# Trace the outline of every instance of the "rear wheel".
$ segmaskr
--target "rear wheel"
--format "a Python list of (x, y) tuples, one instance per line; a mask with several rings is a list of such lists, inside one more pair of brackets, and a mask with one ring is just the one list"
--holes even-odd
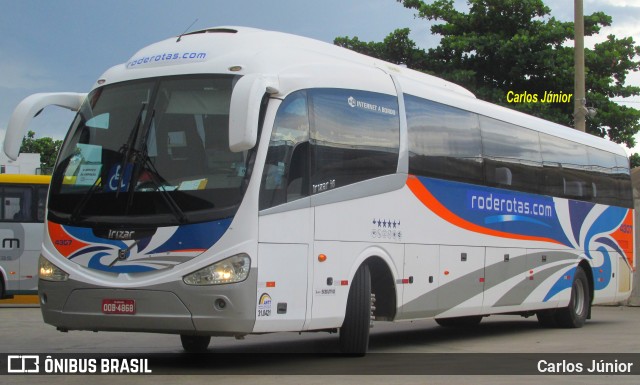
[(180, 336), (181, 342), (184, 350), (189, 353), (197, 353), (206, 352), (211, 339), (211, 336), (181, 335)]
[(463, 317), (439, 318), (434, 320), (441, 326), (446, 327), (474, 327), (479, 325), (483, 317), (484, 316), (465, 316)]
[(555, 318), (559, 326), (565, 328), (579, 328), (583, 326), (588, 316), (591, 300), (588, 279), (585, 272), (581, 267), (577, 267), (575, 273), (571, 291), (571, 298), (568, 306), (557, 310)]
[(345, 319), (340, 330), (339, 343), (341, 352), (348, 354), (361, 355), (366, 354), (368, 348), (372, 306), (371, 295), (371, 277), (368, 265), (361, 265), (356, 273), (349, 291)]

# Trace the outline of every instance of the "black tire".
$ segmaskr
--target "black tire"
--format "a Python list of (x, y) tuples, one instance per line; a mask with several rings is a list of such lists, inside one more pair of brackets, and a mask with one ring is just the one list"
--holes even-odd
[(344, 321), (340, 329), (339, 342), (340, 350), (342, 353), (361, 356), (366, 354), (368, 348), (372, 305), (371, 300), (371, 275), (368, 265), (361, 265), (356, 273), (349, 291), (346, 312)]
[(442, 318), (438, 318), (434, 320), (441, 326), (446, 327), (475, 327), (479, 325), (483, 317), (484, 316), (468, 316), (460, 317)]
[(199, 353), (206, 352), (211, 339), (211, 336), (181, 335), (180, 336), (181, 342), (184, 350), (189, 353)]
[(4, 278), (1, 273), (0, 276), (0, 299), (3, 299), (5, 294), (4, 291)]
[(547, 309), (545, 310), (541, 310), (536, 313), (537, 318), (539, 323), (541, 327), (546, 328), (554, 328), (558, 326), (556, 319), (556, 309)]
[(568, 306), (557, 310), (555, 319), (556, 318), (557, 325), (564, 328), (580, 328), (584, 325), (589, 313), (591, 300), (588, 279), (583, 269), (579, 265), (576, 269), (571, 291), (571, 298)]

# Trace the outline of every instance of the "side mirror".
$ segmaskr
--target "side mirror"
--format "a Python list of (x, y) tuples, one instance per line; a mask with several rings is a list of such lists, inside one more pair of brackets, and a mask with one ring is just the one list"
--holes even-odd
[(4, 145), (4, 152), (11, 160), (16, 160), (19, 154), (19, 151), (25, 131), (32, 119), (36, 116), (46, 107), (50, 105), (54, 105), (74, 111), (78, 111), (87, 95), (86, 93), (37, 93), (29, 96), (20, 102), (13, 112), (8, 124), (6, 131)]
[(265, 93), (273, 94), (278, 93), (277, 84), (277, 78), (259, 74), (250, 74), (244, 76), (238, 80), (234, 87), (231, 97), (229, 117), (229, 147), (232, 152), (239, 152), (248, 150), (254, 147), (257, 141), (260, 106)]

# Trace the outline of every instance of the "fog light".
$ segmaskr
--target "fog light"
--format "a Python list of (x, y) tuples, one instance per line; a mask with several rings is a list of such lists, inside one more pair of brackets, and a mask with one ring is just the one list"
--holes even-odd
[(226, 308), (226, 302), (222, 299), (217, 299), (215, 302), (215, 307), (221, 310), (225, 308)]

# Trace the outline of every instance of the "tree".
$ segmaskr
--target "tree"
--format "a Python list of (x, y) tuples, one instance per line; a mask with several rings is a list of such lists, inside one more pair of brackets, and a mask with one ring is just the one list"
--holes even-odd
[[(431, 27), (431, 32), (442, 36), (440, 45), (427, 51), (416, 48), (415, 43), (408, 38), (409, 29), (397, 30), (385, 38), (385, 43), (368, 43), (346, 37), (335, 39), (336, 44), (395, 63), (405, 63), (411, 68), (436, 75), (461, 85), (475, 93), (478, 98), (515, 109), (565, 125), (572, 126), (573, 100), (556, 103), (541, 103), (545, 92), (572, 94), (573, 90), (573, 22), (561, 22), (550, 15), (551, 11), (541, 0), (468, 0), (469, 10), (465, 13), (454, 9), (454, 0), (436, 0), (428, 4), (421, 0), (396, 0), (408, 8), (415, 9), (419, 18), (440, 22)], [(627, 73), (640, 70), (640, 63), (634, 59), (640, 53), (640, 49), (631, 38), (619, 39), (610, 34), (607, 40), (585, 51), (587, 104), (597, 109), (597, 115), (587, 121), (587, 132), (627, 145), (631, 149), (635, 144), (634, 136), (640, 129), (640, 111), (611, 102), (612, 98), (640, 95), (640, 87), (625, 85)], [(599, 33), (602, 26), (611, 26), (612, 18), (601, 11), (585, 16), (585, 35), (590, 36)], [(508, 91), (518, 94), (526, 93), (539, 96), (538, 102), (530, 101), (507, 102)], [(391, 42), (389, 48), (383, 45)]]
[(385, 38), (383, 42), (372, 42), (368, 43), (360, 41), (357, 37), (352, 38), (346, 37), (339, 37), (334, 40), (334, 44), (344, 47), (363, 54), (398, 64), (404, 64), (411, 68), (423, 68), (427, 66), (426, 61), (427, 59), (425, 50), (417, 49), (415, 43), (409, 38), (410, 28), (397, 29)]
[(44, 174), (53, 169), (56, 159), (58, 153), (62, 143), (62, 140), (54, 140), (50, 137), (46, 137), (35, 139), (35, 132), (31, 131), (28, 131), (27, 136), (24, 137), (20, 148), (20, 153), (39, 153), (41, 156), (41, 168)]

